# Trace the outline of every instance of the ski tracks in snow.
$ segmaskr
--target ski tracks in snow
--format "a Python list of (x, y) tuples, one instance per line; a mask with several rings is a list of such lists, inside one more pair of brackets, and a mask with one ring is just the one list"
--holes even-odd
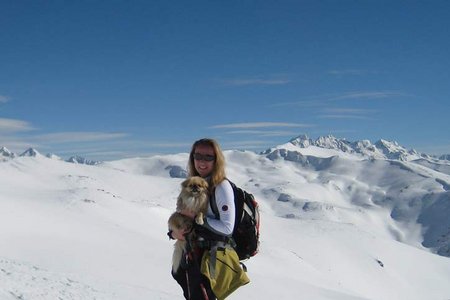
[(88, 285), (61, 274), (51, 272), (28, 263), (2, 258), (0, 258), (0, 280), (1, 284), (0, 291), (0, 299), (18, 299), (22, 300), (33, 299), (62, 299), (66, 300), (77, 299), (94, 299), (103, 300), (110, 299), (112, 295), (108, 295), (99, 291)]

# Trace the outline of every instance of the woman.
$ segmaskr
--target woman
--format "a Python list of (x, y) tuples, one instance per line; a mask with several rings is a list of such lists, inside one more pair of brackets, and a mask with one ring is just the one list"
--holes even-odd
[[(233, 188), (225, 176), (225, 162), (223, 154), (218, 143), (212, 139), (200, 139), (193, 144), (189, 157), (188, 168), (189, 176), (200, 176), (208, 180), (211, 198), (203, 226), (195, 225), (196, 234), (201, 237), (200, 241), (187, 241), (191, 248), (185, 256), (185, 260), (181, 267), (176, 273), (172, 272), (172, 276), (182, 287), (185, 298), (197, 300), (202, 299), (216, 299), (215, 292), (218, 298), (224, 298), (240, 286), (249, 282), (239, 265), (239, 261), (235, 252), (230, 245), (235, 221), (235, 208)], [(230, 263), (236, 266), (229, 274), (234, 273), (239, 276), (224, 274), (227, 270), (217, 265), (209, 256), (212, 250), (222, 249), (220, 253), (214, 251), (214, 258), (218, 255), (226, 255), (225, 259), (234, 260)], [(172, 233), (172, 238), (183, 240), (185, 232), (174, 229)], [(180, 212), (194, 219), (195, 215), (189, 211)], [(211, 205), (216, 205), (217, 215), (213, 212)], [(210, 273), (210, 269), (214, 269), (212, 277)], [(230, 280), (230, 276), (235, 277)]]

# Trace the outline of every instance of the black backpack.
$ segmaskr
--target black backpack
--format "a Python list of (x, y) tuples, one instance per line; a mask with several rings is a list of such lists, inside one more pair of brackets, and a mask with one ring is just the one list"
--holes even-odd
[[(236, 213), (235, 220), (235, 224), (232, 236), (235, 243), (235, 250), (238, 255), (240, 260), (245, 260), (257, 254), (259, 246), (259, 231), (260, 219), (258, 203), (256, 201), (253, 195), (238, 187), (232, 182), (228, 180), (233, 188)], [(218, 209), (215, 201), (212, 201), (212, 209), (215, 215), (218, 216)]]

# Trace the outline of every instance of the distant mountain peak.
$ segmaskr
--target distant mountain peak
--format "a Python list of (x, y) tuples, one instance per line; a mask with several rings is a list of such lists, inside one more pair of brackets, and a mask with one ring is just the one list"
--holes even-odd
[(41, 155), (36, 149), (29, 147), (26, 151), (19, 155), (21, 157), (36, 157)]
[(305, 134), (302, 134), (297, 137), (290, 140), (290, 143), (296, 146), (298, 146), (302, 148), (306, 148), (311, 145), (313, 141)]
[(408, 156), (413, 155), (415, 154), (410, 149), (409, 151), (405, 148), (401, 146), (395, 141), (389, 141), (382, 139), (381, 139), (375, 143), (375, 146), (389, 159), (408, 160)]
[(341, 139), (337, 138), (332, 135), (326, 135), (328, 136), (323, 136), (318, 138), (314, 143), (316, 146), (329, 149), (334, 149), (350, 153), (355, 152), (351, 145), (352, 144), (345, 139)]
[(68, 162), (78, 164), (95, 165), (99, 164), (101, 162), (97, 161), (89, 160), (83, 157), (79, 156), (73, 156), (66, 160), (66, 162)]
[(0, 150), (0, 156), (6, 157), (9, 158), (14, 158), (16, 155), (10, 151), (5, 147), (1, 147)]
[(402, 147), (397, 143), (399, 142), (394, 141), (390, 141), (382, 139), (381, 139), (375, 143), (376, 145), (380, 147), (384, 147), (388, 149), (395, 149), (399, 147)]

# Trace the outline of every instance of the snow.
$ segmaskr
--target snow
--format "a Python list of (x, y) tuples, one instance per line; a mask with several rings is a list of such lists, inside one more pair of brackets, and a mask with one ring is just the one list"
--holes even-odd
[(19, 156), (23, 157), (25, 156), (34, 157), (42, 155), (35, 149), (33, 148), (28, 148), (26, 151), (19, 155)]
[(331, 135), (319, 137), (315, 140), (310, 139), (307, 135), (301, 135), (291, 140), (289, 143), (265, 151), (270, 152), (277, 149), (285, 149), (289, 151), (295, 151), (300, 153), (303, 155), (311, 155), (321, 157), (339, 156), (349, 159), (365, 159), (369, 158), (382, 159), (392, 159), (405, 161), (416, 160), (420, 159), (423, 156), (430, 159), (430, 156), (423, 154), (419, 154), (414, 149), (408, 150), (401, 146), (395, 141), (380, 140), (373, 144), (368, 140), (364, 140), (352, 142), (345, 139), (340, 139)]
[[(246, 262), (251, 283), (237, 290), (228, 299), (450, 299), (450, 254), (446, 252), (450, 244), (449, 195), (450, 177), (447, 164), (434, 161), (420, 162), (362, 158), (360, 154), (312, 146), (301, 148), (290, 143), (273, 148), (266, 154), (226, 150), (227, 175), (233, 182), (256, 195), (261, 207), (261, 242), (260, 253)], [(183, 299), (181, 290), (169, 273), (173, 242), (166, 239), (167, 219), (174, 208), (188, 157), (187, 153), (128, 159), (101, 163), (94, 166), (71, 163), (38, 155), (34, 157), (18, 157), (0, 162), (0, 299)], [(287, 155), (269, 156), (272, 151), (302, 152), (296, 161)]]
[(10, 151), (5, 147), (1, 147), (0, 150), (0, 157), (12, 158), (16, 155)]

